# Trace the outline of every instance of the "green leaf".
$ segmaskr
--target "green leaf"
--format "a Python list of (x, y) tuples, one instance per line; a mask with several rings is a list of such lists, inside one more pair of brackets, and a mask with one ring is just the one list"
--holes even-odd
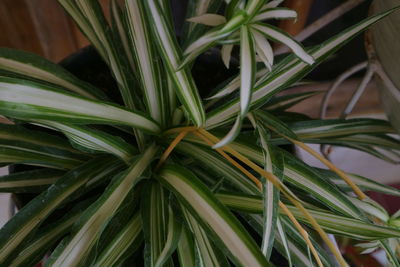
[(66, 234), (69, 232), (72, 226), (82, 213), (94, 199), (90, 198), (79, 203), (63, 216), (55, 222), (45, 225), (39, 229), (35, 235), (24, 248), (15, 258), (10, 264), (9, 266), (34, 266), (43, 259), (45, 255), (54, 245), (58, 241)]
[(85, 97), (93, 99), (101, 99), (106, 100), (107, 98), (103, 92), (85, 82), (80, 80), (57, 64), (51, 62), (37, 55), (28, 52), (5, 48), (0, 48), (0, 69), (24, 76), (25, 77), (35, 79), (54, 84)]
[(282, 136), (291, 138), (292, 139), (297, 140), (299, 139), (295, 133), (282, 121), (276, 117), (269, 113), (263, 110), (258, 110), (254, 112), (256, 113), (255, 114), (259, 119), (258, 121), (267, 128), (278, 134)]
[(285, 8), (267, 8), (269, 9), (264, 9), (258, 14), (254, 17), (253, 21), (259, 21), (273, 19), (297, 19), (297, 12), (293, 10)]
[(119, 54), (113, 41), (109, 30), (107, 21), (98, 2), (93, 0), (77, 0), (73, 1), (65, 0), (58, 0), (58, 1), (77, 24), (81, 30), (86, 36), (97, 50), (109, 67), (119, 87), (123, 99), (126, 106), (131, 109), (136, 111), (138, 107), (137, 101), (133, 90), (132, 89), (131, 83), (129, 75), (125, 70), (126, 68), (124, 60)]
[(145, 244), (145, 249), (144, 254), (146, 266), (155, 266), (167, 242), (169, 216), (168, 209), (168, 193), (158, 182), (150, 181), (144, 188), (142, 192), (141, 211)]
[[(358, 175), (351, 173), (346, 173), (347, 176), (358, 186), (363, 190), (378, 192), (384, 193), (389, 195), (400, 196), (400, 192), (397, 188), (385, 185), (377, 182), (371, 179)], [(343, 179), (342, 179), (335, 173), (329, 170), (321, 169), (317, 168), (317, 169), (325, 179), (329, 179), (331, 181), (343, 190), (348, 192), (352, 191), (352, 190)]]
[(181, 207), (185, 220), (193, 235), (195, 239), (195, 244), (194, 248), (196, 253), (198, 265), (201, 266), (229, 266), (225, 257), (215, 244), (210, 239), (204, 229), (195, 218), (190, 213), (185, 207)]
[(123, 139), (104, 132), (87, 127), (49, 121), (37, 121), (41, 124), (47, 125), (60, 131), (64, 133), (73, 143), (90, 151), (105, 152), (118, 156), (126, 162), (129, 162), (133, 156), (133, 155), (137, 153), (137, 149), (123, 140)]
[(241, 115), (238, 115), (236, 119), (234, 124), (230, 130), (226, 135), (225, 137), (224, 137), (217, 143), (212, 147), (215, 149), (220, 148), (226, 145), (231, 143), (240, 133), (242, 125), (242, 119)]
[(241, 83), (240, 88), (241, 116), (242, 120), (246, 115), (248, 111), (251, 100), (252, 91), (254, 83), (255, 77), (256, 68), (255, 61), (255, 49), (254, 44), (253, 37), (250, 30), (247, 26), (242, 26), (240, 30), (240, 67), (240, 79)]
[(126, 7), (130, 41), (132, 45), (137, 75), (144, 93), (146, 102), (147, 109), (153, 119), (162, 124), (165, 120), (165, 102), (163, 92), (163, 87), (160, 66), (156, 60), (156, 54), (154, 51), (154, 46), (150, 34), (150, 25), (147, 21), (145, 16), (144, 7), (141, 1), (125, 1)]
[(0, 124), (0, 140), (7, 141), (11, 141), (25, 143), (57, 149), (72, 153), (80, 153), (70, 145), (67, 140), (47, 133), (43, 131), (29, 129), (25, 127), (18, 125), (14, 125)]
[(387, 121), (375, 119), (330, 119), (332, 120), (326, 119), (328, 120), (313, 120), (290, 123), (289, 125), (292, 130), (302, 139), (316, 139), (323, 138), (342, 137), (350, 135), (361, 134), (376, 134), (397, 133), (394, 129)]
[(175, 250), (177, 248), (181, 233), (182, 227), (182, 225), (178, 222), (176, 217), (175, 217), (172, 209), (171, 206), (168, 206), (168, 218), (167, 237), (164, 248), (163, 249), (159, 255), (155, 264), (155, 266), (161, 266), (165, 263)]
[[(341, 213), (349, 215), (350, 217), (361, 218), (362, 216), (358, 208), (355, 207), (340, 190), (335, 187), (332, 183), (321, 178), (319, 173), (314, 170), (310, 167), (287, 152), (280, 150), (284, 156), (285, 169), (284, 167), (285, 182), (289, 183), (294, 186), (310, 194), (322, 204), (329, 208)], [(235, 141), (230, 145), (233, 149), (250, 159), (259, 164), (262, 165), (264, 161), (264, 157), (259, 148), (247, 143)]]
[[(315, 63), (311, 66), (292, 56), (290, 56), (282, 62), (283, 66), (279, 67), (276, 71), (271, 72), (265, 80), (253, 89), (253, 94), (250, 109), (262, 105), (275, 94), (302, 78), (320, 63), (355, 36), (373, 24), (396, 10), (397, 9), (391, 9), (391, 10), (368, 18), (353, 26), (327, 41), (320, 46), (310, 50), (309, 53), (315, 59)], [(240, 104), (238, 99), (235, 99), (211, 111), (208, 115), (206, 122), (207, 129), (213, 128), (224, 123), (229, 122), (240, 109)]]
[[(280, 235), (276, 235), (275, 243), (274, 245), (282, 255), (287, 257), (288, 260), (291, 259), (296, 265), (306, 267), (317, 265), (310, 256), (309, 258), (309, 249), (307, 244), (292, 223), (284, 217), (280, 217), (279, 219), (282, 223), (283, 229), (284, 229), (288, 248), (290, 252), (290, 258), (286, 256), (286, 251), (284, 241)], [(319, 246), (318, 242), (314, 240), (312, 236), (308, 236), (316, 249), (319, 256), (323, 263), (323, 266), (336, 266), (332, 261), (329, 255), (327, 255), (326, 251)], [(249, 220), (250, 225), (253, 226), (254, 230), (261, 235), (262, 231), (263, 219), (261, 215), (251, 214), (253, 215), (244, 215), (245, 218)]]
[(198, 38), (206, 31), (208, 27), (204, 25), (200, 24), (192, 23), (187, 20), (189, 18), (200, 16), (206, 13), (217, 13), (223, 1), (221, 0), (200, 0), (196, 1), (188, 1), (188, 5), (186, 14), (186, 20), (183, 25), (182, 34), (182, 39), (183, 47), (185, 47), (192, 42)]
[(139, 211), (125, 224), (125, 225), (121, 230), (110, 243), (102, 252), (98, 257), (94, 265), (95, 266), (103, 266), (101, 267), (115, 266), (121, 259), (126, 252), (132, 253), (132, 246), (134, 246), (141, 241), (142, 235), (142, 223)]
[(41, 192), (57, 181), (61, 177), (63, 176), (64, 172), (56, 170), (50, 169), (39, 169), (37, 170), (28, 171), (13, 173), (8, 175), (0, 176), (0, 192), (25, 193), (30, 193)]
[(248, 14), (244, 11), (238, 12), (223, 25), (214, 28), (210, 30), (187, 46), (184, 52), (184, 59), (179, 68), (182, 68), (195, 59), (199, 55), (216, 44), (217, 41), (223, 39), (239, 29), (248, 18)]
[(178, 45), (173, 32), (173, 27), (166, 19), (162, 9), (157, 0), (148, 0), (150, 1), (145, 1), (148, 12), (148, 16), (150, 24), (152, 27), (158, 49), (163, 56), (169, 76), (173, 81), (176, 88), (176, 92), (182, 104), (183, 104), (194, 124), (198, 126), (203, 126), (205, 119), (205, 115), (203, 106), (195, 83), (188, 69), (177, 70), (180, 63), (181, 52)]
[(193, 236), (188, 229), (184, 226), (183, 225), (182, 230), (182, 231), (179, 242), (178, 241), (178, 246), (177, 248), (179, 261), (181, 266), (195, 266), (195, 247), (194, 243)]
[(0, 111), (3, 115), (23, 119), (39, 119), (59, 121), (63, 122), (82, 123), (117, 124), (131, 126), (155, 134), (160, 131), (159, 125), (145, 116), (108, 103), (88, 99), (71, 94), (62, 92), (53, 88), (35, 83), (8, 78), (0, 77)]
[(142, 178), (142, 174), (147, 168), (153, 159), (158, 149), (155, 145), (151, 145), (143, 154), (141, 154), (128, 170), (116, 176), (111, 184), (105, 191), (98, 200), (87, 209), (75, 225), (72, 233), (65, 243), (56, 250), (47, 264), (49, 266), (68, 266), (80, 264), (85, 262), (86, 257), (96, 245), (96, 241), (98, 240), (103, 229), (106, 225), (108, 220), (114, 216), (119, 207), (123, 205), (128, 195), (134, 187)]
[(191, 172), (181, 167), (175, 166), (167, 166), (162, 169), (159, 177), (160, 181), (176, 194), (180, 201), (203, 221), (208, 230), (224, 245), (229, 252), (230, 258), (237, 263), (246, 266), (270, 266), (254, 241), (243, 227), (237, 220)]
[(250, 194), (260, 194), (256, 186), (245, 176), (238, 170), (223, 158), (219, 154), (208, 148), (182, 141), (175, 149), (179, 152), (185, 155), (190, 158), (194, 159), (202, 164), (202, 166), (207, 166), (212, 172), (216, 174), (213, 178), (215, 183), (217, 181), (218, 175), (222, 175), (227, 181), (237, 189), (245, 193)]
[(285, 32), (276, 27), (269, 24), (256, 23), (252, 25), (252, 29), (253, 28), (263, 34), (267, 37), (275, 41), (276, 41), (280, 42), (288, 46), (294, 53), (294, 54), (307, 64), (311, 65), (315, 62), (314, 61), (313, 57), (307, 53), (301, 45), (289, 35)]
[[(264, 254), (269, 259), (271, 254), (275, 236), (275, 230), (277, 226), (278, 214), (278, 210), (280, 198), (280, 191), (268, 180), (264, 179), (263, 184), (263, 217), (264, 221), (263, 228), (262, 250)], [(254, 126), (258, 132), (264, 155), (264, 169), (270, 173), (274, 174), (278, 179), (283, 180), (284, 166), (283, 158), (270, 143), (267, 130), (260, 124), (257, 119)]]
[[(393, 228), (375, 225), (374, 224), (365, 222), (361, 220), (334, 214), (328, 211), (308, 208), (307, 209), (310, 213), (317, 221), (325, 231), (335, 234), (361, 240), (373, 240), (400, 236), (400, 230)], [(216, 196), (225, 206), (245, 212), (262, 213), (263, 211), (263, 200), (257, 196), (244, 196), (229, 194), (217, 194)], [(301, 211), (292, 205), (286, 204), (290, 210), (298, 220), (303, 222), (306, 224), (310, 224), (308, 220)], [(281, 216), (286, 216), (286, 212), (280, 211)]]
[(31, 130), (17, 125), (10, 125), (0, 124), (0, 162), (5, 163), (16, 163), (32, 165), (60, 169), (70, 169), (80, 164), (89, 157), (72, 148), (70, 144), (66, 140), (46, 133), (42, 131)]
[(92, 160), (74, 169), (67, 173), (41, 194), (24, 207), (14, 216), (7, 223), (0, 231), (0, 264), (6, 264), (18, 250), (23, 248), (21, 246), (40, 225), (46, 217), (65, 201), (73, 194), (83, 187), (88, 182), (93, 179), (101, 179), (113, 173), (120, 165), (108, 157), (100, 157)]

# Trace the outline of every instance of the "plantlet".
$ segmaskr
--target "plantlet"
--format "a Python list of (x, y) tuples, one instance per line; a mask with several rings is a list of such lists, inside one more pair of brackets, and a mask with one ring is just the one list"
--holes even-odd
[[(318, 46), (305, 49), (285, 33), (268, 23), (268, 19), (291, 19), (296, 17), (295, 12), (279, 7), (280, 1), (251, 0), (247, 1), (189, 1), (183, 35), (178, 41), (173, 28), (171, 8), (168, 1), (111, 0), (111, 22), (110, 26), (96, 0), (59, 0), (108, 65), (117, 84), (123, 102), (114, 104), (107, 94), (89, 84), (79, 80), (59, 66), (32, 54), (0, 48), (0, 113), (15, 124), (0, 126), (0, 158), (3, 164), (26, 164), (40, 167), (31, 170), (19, 171), (0, 178), (0, 189), (4, 192), (26, 192), (38, 194), (0, 230), (0, 266), (32, 266), (50, 252), (47, 266), (110, 266), (144, 264), (148, 266), (178, 265), (187, 266), (270, 266), (271, 253), (280, 253), (291, 264), (298, 266), (323, 266), (346, 265), (345, 261), (326, 233), (371, 242), (367, 248), (378, 247), (384, 248), (392, 265), (399, 265), (395, 253), (400, 231), (396, 226), (396, 217), (391, 218), (378, 204), (366, 197), (364, 189), (400, 196), (399, 191), (353, 174), (347, 174), (313, 152), (305, 143), (329, 144), (355, 148), (389, 160), (399, 155), (400, 143), (393, 129), (386, 121), (369, 119), (313, 120), (284, 110), (313, 94), (276, 95), (299, 81), (310, 71), (359, 33), (394, 11), (390, 10), (364, 20)], [(240, 74), (216, 87), (209, 98), (201, 99), (191, 68), (197, 56), (213, 47), (220, 47), (223, 60), (228, 67), (234, 46), (239, 47)], [(326, 171), (311, 167), (280, 147), (286, 144), (295, 144), (315, 155), (331, 169)], [(293, 52), (275, 59), (269, 41), (278, 41), (290, 47)], [(320, 240), (324, 241), (334, 258), (321, 246)]]

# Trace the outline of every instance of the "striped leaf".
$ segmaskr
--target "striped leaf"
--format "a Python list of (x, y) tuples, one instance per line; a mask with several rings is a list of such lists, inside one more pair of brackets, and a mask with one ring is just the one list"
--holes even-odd
[(330, 120), (312, 120), (300, 122), (291, 123), (290, 127), (300, 138), (305, 139), (336, 137), (341, 137), (349, 135), (360, 134), (366, 133), (367, 134), (376, 134), (397, 133), (394, 129), (387, 121), (375, 119), (334, 119)]
[(96, 241), (98, 240), (103, 229), (106, 225), (108, 220), (114, 216), (119, 207), (124, 204), (128, 195), (141, 178), (143, 173), (151, 162), (157, 150), (156, 145), (152, 145), (142, 154), (141, 154), (128, 170), (116, 176), (111, 184), (97, 201), (90, 206), (84, 213), (75, 225), (71, 236), (62, 244), (56, 250), (51, 257), (48, 264), (50, 266), (74, 266), (85, 262), (87, 256), (96, 245)]
[(0, 231), (0, 264), (5, 264), (21, 249), (21, 246), (38, 227), (48, 215), (55, 210), (58, 206), (64, 202), (73, 194), (83, 187), (89, 181), (93, 179), (101, 179), (113, 173), (117, 167), (121, 167), (118, 163), (114, 162), (107, 157), (103, 157), (94, 159), (74, 169), (67, 173), (46, 190), (18, 212)]
[(180, 62), (181, 53), (173, 32), (173, 27), (169, 23), (160, 6), (158, 1), (154, 0), (146, 1), (148, 11), (148, 16), (150, 24), (152, 27), (158, 49), (163, 56), (164, 62), (167, 68), (168, 74), (173, 81), (176, 88), (176, 93), (178, 96), (180, 101), (184, 106), (194, 124), (198, 126), (202, 126), (205, 120), (205, 115), (203, 106), (197, 89), (194, 81), (188, 69), (183, 69), (177, 70), (179, 66)]
[(289, 243), (288, 236), (287, 236), (280, 218), (278, 216), (276, 224), (277, 228), (277, 234), (278, 238), (276, 239), (280, 240), (276, 243), (280, 243), (282, 246), (284, 250), (289, 263), (289, 266), (292, 266), (292, 258), (289, 247)]
[(35, 145), (62, 150), (72, 153), (78, 153), (78, 151), (71, 146), (68, 141), (62, 138), (47, 133), (43, 131), (29, 129), (23, 126), (18, 125), (14, 125), (0, 124), (0, 140), (7, 141), (11, 141), (25, 143), (29, 143)]
[(258, 31), (252, 29), (251, 32), (254, 38), (257, 54), (261, 59), (268, 70), (271, 71), (274, 63), (274, 56), (272, 48), (267, 39), (262, 36)]
[[(266, 180), (263, 183), (263, 217), (264, 221), (263, 228), (262, 250), (268, 259), (270, 257), (275, 237), (275, 230), (277, 227), (278, 213), (278, 209), (280, 198), (280, 194), (279, 189), (274, 186), (270, 181)], [(278, 179), (283, 180), (284, 163), (280, 153), (275, 150), (270, 143), (267, 131), (257, 120), (255, 126), (258, 133), (264, 155), (264, 169), (270, 173), (273, 173)]]
[(53, 88), (35, 83), (8, 78), (0, 77), (0, 111), (3, 115), (21, 119), (41, 119), (77, 123), (119, 124), (141, 129), (150, 133), (158, 133), (160, 130), (158, 124), (143, 115), (129, 111), (123, 108), (103, 102), (88, 99), (71, 94), (62, 92)]
[(135, 99), (135, 95), (132, 89), (129, 74), (125, 72), (124, 59), (120, 57), (120, 56), (111, 37), (111, 35), (108, 29), (108, 24), (105, 18), (100, 5), (98, 1), (90, 0), (76, 0), (72, 1), (66, 0), (57, 0), (62, 5), (69, 15), (73, 18), (75, 22), (97, 50), (104, 60), (109, 66), (118, 85), (125, 104), (128, 108), (135, 110), (138, 106)]
[(201, 266), (216, 266), (214, 267), (223, 266), (228, 266), (226, 258), (218, 248), (212, 241), (208, 236), (207, 233), (202, 226), (201, 226), (196, 218), (192, 216), (188, 210), (182, 207), (182, 212), (184, 216), (186, 222), (192, 233), (195, 240), (194, 247), (196, 253), (198, 265)]
[(80, 80), (57, 64), (51, 62), (37, 55), (28, 52), (15, 50), (7, 48), (0, 48), (0, 70), (9, 72), (20, 75), (29, 79), (39, 80), (56, 85), (85, 97), (93, 99), (107, 99), (104, 93), (91, 85)]
[(161, 266), (165, 263), (175, 250), (177, 248), (181, 233), (182, 227), (182, 225), (178, 222), (176, 217), (175, 217), (172, 209), (170, 205), (168, 208), (168, 217), (167, 238), (164, 247), (159, 255), (155, 264), (155, 266)]
[[(227, 181), (236, 188), (245, 193), (250, 194), (260, 194), (256, 186), (239, 171), (229, 163), (217, 153), (211, 150), (204, 147), (188, 143), (189, 142), (182, 142), (175, 148), (178, 152), (182, 153), (188, 157), (192, 158), (199, 162), (204, 166), (206, 166), (218, 175), (222, 175)], [(214, 177), (214, 184), (217, 177)]]
[(258, 119), (259, 117), (259, 123), (264, 125), (265, 127), (282, 136), (292, 138), (290, 139), (298, 140), (296, 133), (295, 133), (282, 121), (276, 117), (269, 113), (263, 110), (259, 110), (255, 112), (255, 113)]
[(193, 23), (188, 20), (188, 18), (197, 17), (202, 15), (206, 13), (217, 13), (223, 1), (221, 0), (201, 0), (197, 1), (189, 1), (186, 13), (186, 20), (183, 25), (182, 34), (182, 39), (183, 47), (185, 47), (192, 42), (201, 36), (208, 29), (205, 25)]
[(199, 55), (204, 52), (208, 49), (216, 45), (216, 42), (223, 39), (233, 33), (241, 27), (248, 17), (248, 14), (243, 11), (238, 12), (224, 24), (214, 28), (210, 30), (200, 37), (191, 43), (185, 50), (183, 55), (184, 59), (180, 66), (182, 68), (191, 62)]
[[(400, 236), (400, 230), (393, 228), (375, 225), (374, 224), (365, 222), (361, 220), (338, 215), (332, 213), (328, 211), (307, 208), (311, 215), (315, 218), (322, 228), (328, 232), (339, 235), (361, 240), (373, 240)], [(263, 201), (260, 197), (254, 196), (243, 196), (228, 194), (216, 194), (217, 198), (225, 205), (231, 208), (246, 212), (250, 211), (259, 213), (263, 213)], [(301, 211), (292, 205), (286, 204), (291, 212), (295, 215), (296, 219), (305, 223), (309, 224), (308, 220)], [(280, 210), (281, 217), (287, 214)]]
[(125, 56), (130, 68), (130, 71), (136, 74), (136, 66), (134, 60), (133, 49), (132, 44), (129, 39), (129, 32), (127, 20), (127, 14), (126, 10), (127, 9), (123, 10), (119, 3), (121, 1), (115, 0), (110, 0), (110, 12), (112, 32), (116, 45), (119, 45), (121, 50), (123, 50)]
[(65, 170), (71, 169), (79, 165), (84, 162), (87, 157), (81, 156), (77, 154), (67, 153), (65, 151), (54, 149), (49, 149), (45, 147), (34, 145), (27, 143), (18, 142), (10, 141), (0, 141), (0, 163), (9, 164), (24, 164), (28, 165), (52, 168), (56, 169)]
[[(143, 229), (145, 241), (145, 266), (156, 266), (160, 257), (164, 247), (166, 246), (169, 227), (169, 219), (170, 221), (168, 210), (168, 192), (158, 183), (151, 181), (145, 186), (142, 192), (141, 213), (142, 213)], [(164, 256), (161, 260), (167, 260)], [(170, 262), (166, 265), (169, 266)]]
[(94, 265), (103, 267), (114, 266), (118, 264), (126, 253), (132, 253), (137, 245), (141, 243), (142, 233), (142, 223), (141, 218), (139, 213), (136, 213), (125, 225), (121, 230), (110, 243), (102, 252), (98, 257)]
[[(284, 217), (280, 217), (279, 221), (282, 223), (282, 226), (285, 231), (285, 234), (287, 243), (287, 247), (290, 253), (290, 258), (295, 264), (295, 266), (302, 266), (307, 267), (312, 266), (316, 266), (316, 264), (310, 256), (308, 247), (302, 236), (298, 232), (291, 222)], [(312, 236), (308, 236), (316, 249), (319, 256), (324, 266), (337, 266), (331, 262), (332, 260), (325, 250), (319, 246), (318, 242), (314, 240)], [(249, 222), (249, 223), (260, 236), (262, 233), (263, 219), (261, 215), (253, 214), (249, 216), (244, 216)], [(289, 261), (289, 258), (286, 254), (285, 244), (280, 235), (277, 235), (276, 237), (274, 246), (280, 251), (281, 255), (286, 256)]]
[(180, 238), (177, 249), (179, 261), (181, 266), (195, 266), (196, 259), (195, 256), (195, 245), (194, 241), (193, 236), (189, 230), (188, 231), (187, 227), (183, 226)]
[(71, 141), (75, 145), (84, 150), (110, 153), (119, 157), (125, 161), (125, 162), (129, 162), (133, 155), (137, 153), (137, 149), (123, 140), (123, 139), (98, 130), (92, 129), (88, 127), (49, 121), (37, 121), (41, 124), (47, 125), (60, 131), (64, 133)]
[(214, 149), (220, 148), (226, 145), (231, 143), (240, 133), (242, 125), (242, 116), (240, 115), (238, 115), (236, 119), (234, 124), (230, 130), (226, 135), (226, 136), (221, 139), (218, 143), (213, 146)]
[[(320, 203), (340, 213), (349, 215), (351, 217), (360, 218), (362, 216), (357, 208), (348, 200), (344, 194), (331, 183), (319, 177), (321, 175), (316, 172), (310, 167), (290, 154), (280, 149), (284, 156), (284, 162), (285, 166), (284, 171), (284, 178), (285, 182), (289, 183), (307, 192), (320, 201)], [(262, 165), (264, 161), (264, 157), (261, 150), (247, 143), (239, 142), (235, 142), (230, 146), (235, 150), (257, 163)]]
[(270, 266), (254, 241), (243, 227), (237, 220), (192, 173), (182, 167), (174, 166), (167, 166), (162, 169), (159, 177), (160, 181), (173, 191), (183, 204), (201, 219), (206, 227), (226, 248), (230, 252), (229, 255), (232, 261), (245, 266)]
[(77, 221), (83, 210), (87, 208), (89, 204), (93, 201), (93, 198), (89, 198), (88, 200), (84, 200), (73, 208), (58, 220), (48, 225), (45, 225), (39, 229), (32, 239), (29, 241), (29, 245), (25, 246), (21, 251), (9, 265), (14, 267), (19, 266), (34, 266), (42, 260), (45, 255), (54, 245), (59, 240), (66, 234), (69, 232), (73, 224)]
[(268, 9), (264, 9), (256, 15), (253, 19), (254, 22), (272, 19), (297, 19), (297, 12), (293, 10), (285, 8), (266, 8)]
[(248, 111), (251, 100), (252, 91), (254, 83), (256, 68), (255, 63), (255, 48), (254, 44), (253, 37), (250, 30), (247, 26), (242, 26), (240, 30), (240, 67), (240, 79), (241, 83), (240, 88), (240, 94), (241, 110), (240, 114), (242, 119), (245, 117)]
[[(392, 9), (388, 11), (368, 18), (353, 26), (327, 41), (320, 46), (309, 51), (309, 54), (314, 58), (315, 62), (312, 66), (290, 55), (285, 62), (284, 66), (275, 72), (271, 72), (265, 81), (254, 88), (252, 97), (251, 108), (259, 106), (265, 103), (273, 95), (299, 80), (303, 77), (325, 59), (355, 36), (370, 26), (391, 13), (397, 9)], [(240, 109), (240, 102), (237, 98), (209, 112), (206, 124), (206, 128), (210, 129), (229, 121)]]
[(301, 45), (301, 44), (294, 40), (293, 38), (283, 31), (276, 27), (268, 24), (257, 23), (252, 25), (253, 28), (266, 36), (266, 37), (275, 41), (280, 42), (288, 46), (294, 53), (294, 54), (307, 64), (311, 65), (315, 62), (314, 61), (313, 57), (307, 53)]
[[(222, 87), (217, 93), (208, 98), (209, 100), (214, 99), (221, 98), (227, 95), (232, 93), (240, 88), (240, 75), (239, 75), (223, 86)], [(265, 69), (264, 69), (257, 71), (255, 74), (255, 79), (258, 79), (266, 75), (269, 72)]]
[(136, 1), (126, 1), (127, 18), (129, 30), (129, 39), (133, 48), (133, 53), (135, 60), (136, 71), (140, 81), (145, 97), (147, 109), (153, 119), (162, 124), (165, 120), (165, 100), (163, 100), (162, 79), (160, 70), (160, 66), (156, 60), (155, 62), (156, 54), (154, 51), (154, 46), (150, 34), (150, 26), (146, 19), (144, 9), (143, 2), (134, 0)]
[(25, 193), (31, 193), (42, 192), (52, 184), (56, 182), (59, 178), (63, 176), (64, 172), (58, 170), (48, 169), (40, 169), (36, 170), (28, 171), (13, 173), (8, 175), (0, 176), (0, 192)]
[[(397, 188), (381, 184), (371, 179), (358, 175), (351, 173), (346, 173), (347, 176), (358, 186), (362, 189), (368, 191), (379, 192), (390, 195), (400, 196), (400, 192)], [(317, 168), (318, 172), (320, 172), (325, 179), (329, 179), (331, 181), (343, 190), (349, 192), (352, 190), (337, 174), (329, 170), (321, 169)]]

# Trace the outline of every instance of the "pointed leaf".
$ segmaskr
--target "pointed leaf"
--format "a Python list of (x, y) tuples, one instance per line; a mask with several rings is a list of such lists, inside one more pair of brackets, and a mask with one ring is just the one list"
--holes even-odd
[(15, 118), (28, 119), (42, 119), (67, 122), (80, 123), (118, 124), (130, 126), (144, 130), (154, 134), (160, 131), (159, 126), (154, 122), (143, 115), (129, 111), (123, 108), (102, 102), (87, 99), (59, 91), (47, 86), (40, 85), (36, 83), (1, 77), (0, 80), (0, 110), (1, 114)]
[(162, 183), (169, 187), (185, 205), (188, 208), (198, 216), (204, 222), (207, 227), (230, 252), (230, 256), (232, 260), (245, 266), (270, 266), (254, 241), (237, 220), (213, 195), (194, 175), (187, 170), (177, 166), (167, 166), (162, 169), (159, 178)]

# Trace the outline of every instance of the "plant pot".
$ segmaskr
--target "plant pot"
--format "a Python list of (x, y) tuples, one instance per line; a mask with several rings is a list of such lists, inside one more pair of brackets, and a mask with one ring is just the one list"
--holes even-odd
[[(385, 81), (377, 74), (376, 82), (380, 92), (381, 102), (388, 117), (393, 126), (400, 132), (400, 67), (399, 63), (400, 59), (400, 12), (395, 12), (377, 24), (373, 26), (367, 35), (367, 50), (370, 60), (379, 62), (383, 71), (389, 80), (390, 81)], [(376, 14), (384, 11), (399, 5), (400, 1), (396, 0), (375, 0), (371, 6), (371, 13)]]

